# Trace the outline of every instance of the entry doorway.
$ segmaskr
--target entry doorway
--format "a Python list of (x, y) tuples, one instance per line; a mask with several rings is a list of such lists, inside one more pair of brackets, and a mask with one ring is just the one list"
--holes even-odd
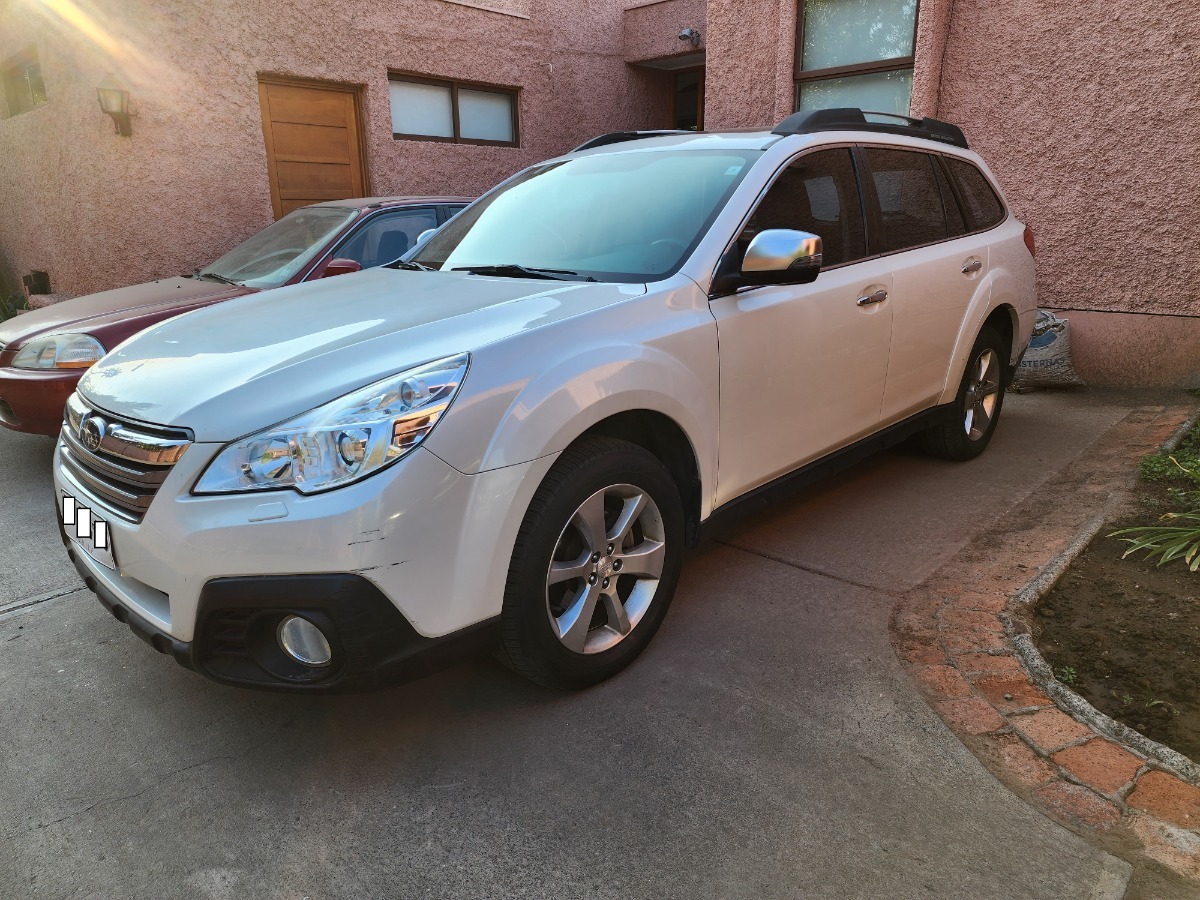
[(690, 130), (701, 131), (704, 127), (704, 96), (705, 68), (696, 68), (683, 71), (671, 72), (672, 86), (671, 128), (678, 130)]
[(315, 202), (368, 196), (368, 188), (363, 150), (359, 90), (350, 86), (260, 76), (259, 92), (274, 218), (279, 219), (298, 208)]

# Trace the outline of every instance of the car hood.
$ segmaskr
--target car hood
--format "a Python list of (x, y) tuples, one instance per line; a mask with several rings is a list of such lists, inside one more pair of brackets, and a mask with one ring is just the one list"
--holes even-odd
[(118, 320), (142, 313), (166, 311), (173, 307), (182, 307), (205, 301), (246, 293), (249, 289), (238, 286), (234, 287), (213, 281), (174, 277), (147, 283), (110, 290), (56, 303), (45, 308), (24, 313), (0, 324), (0, 345), (22, 346), (33, 338), (49, 332), (89, 332)]
[(90, 369), (80, 384), (80, 393), (93, 405), (116, 415), (145, 422), (192, 429), (198, 442), (223, 442), (257, 431), (420, 363), (470, 351), (503, 338), (645, 293), (646, 286), (492, 278), (461, 273), (372, 270), (250, 295), (163, 322), (129, 339)]

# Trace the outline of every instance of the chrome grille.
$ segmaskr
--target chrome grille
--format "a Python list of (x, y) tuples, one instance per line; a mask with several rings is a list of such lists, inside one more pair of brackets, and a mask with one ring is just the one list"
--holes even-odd
[(68, 401), (66, 419), (61, 431), (60, 450), (63, 465), (77, 481), (121, 518), (134, 522), (141, 520), (163, 482), (191, 443), (191, 437), (183, 431), (130, 423), (91, 409), (75, 394)]

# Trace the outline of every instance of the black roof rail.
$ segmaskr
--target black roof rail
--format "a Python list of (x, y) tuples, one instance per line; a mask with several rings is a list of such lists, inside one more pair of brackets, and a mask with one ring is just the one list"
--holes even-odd
[[(947, 143), (965, 149), (970, 148), (963, 132), (958, 126), (932, 118), (916, 118), (890, 113), (870, 112), (855, 108), (839, 108), (796, 113), (783, 120), (771, 133), (784, 136), (843, 130), (865, 131), (910, 136)], [(895, 123), (868, 120), (867, 116), (901, 120)]]
[(645, 130), (641, 131), (621, 131), (602, 134), (574, 148), (571, 152), (577, 152), (619, 143), (655, 137), (673, 135), (695, 135), (696, 131), (674, 130)]

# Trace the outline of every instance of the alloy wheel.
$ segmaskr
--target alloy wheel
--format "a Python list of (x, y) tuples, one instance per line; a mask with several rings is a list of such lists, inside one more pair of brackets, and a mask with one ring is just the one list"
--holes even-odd
[(973, 441), (978, 441), (986, 435), (993, 419), (999, 398), (1000, 384), (1000, 367), (998, 355), (991, 349), (983, 349), (972, 365), (971, 374), (966, 393), (964, 427), (968, 438)]
[(659, 509), (645, 490), (623, 483), (598, 490), (579, 505), (558, 538), (545, 579), (547, 610), (554, 632), (564, 646), (578, 654), (597, 654), (616, 646), (632, 632), (652, 604), (662, 575), (666, 553), (664, 524)]

